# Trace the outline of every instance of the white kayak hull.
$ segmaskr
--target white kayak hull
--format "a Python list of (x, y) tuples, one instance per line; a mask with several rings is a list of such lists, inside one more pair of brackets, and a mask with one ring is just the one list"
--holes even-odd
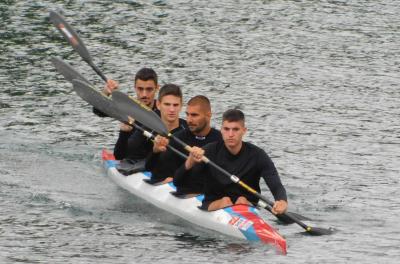
[(286, 254), (286, 243), (285, 239), (263, 220), (259, 217), (257, 208), (245, 205), (237, 205), (211, 212), (204, 211), (198, 208), (201, 204), (203, 196), (202, 195), (190, 198), (180, 198), (170, 193), (176, 191), (176, 187), (171, 183), (157, 185), (153, 185), (143, 181), (150, 178), (152, 173), (146, 172), (141, 172), (126, 176), (120, 173), (115, 167), (118, 163), (110, 152), (103, 150), (103, 161), (108, 177), (121, 187), (138, 197), (145, 200), (159, 208), (178, 216), (193, 224), (225, 234), (234, 237), (251, 241), (260, 241), (260, 242), (273, 245), (281, 254)]

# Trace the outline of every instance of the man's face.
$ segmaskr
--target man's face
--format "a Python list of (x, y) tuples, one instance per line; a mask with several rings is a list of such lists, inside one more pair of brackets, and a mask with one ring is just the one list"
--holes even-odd
[(143, 103), (151, 108), (153, 105), (154, 99), (158, 89), (158, 85), (153, 81), (155, 80), (148, 80), (146, 81), (138, 79), (135, 83), (135, 91), (138, 99)]
[(210, 123), (211, 113), (202, 109), (201, 105), (197, 104), (198, 105), (189, 105), (187, 106), (186, 115), (186, 120), (189, 128), (192, 133), (196, 135), (197, 134), (201, 133), (209, 124)]
[(166, 95), (161, 98), (161, 101), (157, 101), (157, 107), (160, 111), (162, 119), (168, 122), (173, 122), (179, 118), (179, 114), (181, 110), (182, 106), (181, 98), (173, 95)]
[(221, 128), (221, 133), (226, 147), (229, 149), (235, 148), (241, 144), (243, 136), (244, 136), (247, 130), (247, 129), (244, 125), (244, 121), (235, 121), (231, 122), (227, 121), (223, 121)]

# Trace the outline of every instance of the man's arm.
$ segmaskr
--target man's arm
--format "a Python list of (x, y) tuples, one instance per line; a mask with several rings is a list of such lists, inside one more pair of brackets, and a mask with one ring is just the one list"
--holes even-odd
[(174, 175), (173, 182), (175, 186), (179, 186), (183, 184), (188, 175), (192, 173), (197, 175), (200, 177), (205, 174), (206, 164), (202, 162), (203, 163), (197, 163), (192, 167), (189, 169), (186, 168), (185, 163), (184, 163), (176, 170)]
[(169, 145), (169, 141), (167, 138), (157, 135), (154, 140), (153, 143), (153, 149), (146, 158), (145, 166), (145, 170), (147, 171), (151, 171), (154, 167), (156, 167), (160, 159), (160, 153), (164, 152), (168, 152), (167, 147), (168, 143)]
[(195, 166), (196, 168), (196, 173), (201, 172), (205, 166), (204, 162), (202, 162), (202, 158), (204, 155), (204, 151), (202, 148), (196, 147), (192, 147), (191, 152), (190, 152), (188, 157), (184, 163), (175, 171), (174, 177), (174, 181), (173, 181), (176, 186), (179, 186), (183, 181), (186, 176), (191, 173)]
[(114, 147), (114, 155), (117, 160), (120, 160), (126, 157), (127, 156), (128, 148), (128, 140), (129, 138), (132, 134), (132, 126), (130, 130), (127, 128), (122, 128), (129, 125), (121, 124), (120, 129), (119, 136), (116, 143)]
[(259, 165), (261, 165), (261, 175), (264, 179), (274, 198), (275, 202), (273, 207), (272, 212), (276, 214), (280, 214), (285, 212), (287, 208), (287, 198), (286, 191), (282, 183), (276, 168), (274, 164), (268, 155), (262, 150), (259, 155), (260, 157), (259, 161)]

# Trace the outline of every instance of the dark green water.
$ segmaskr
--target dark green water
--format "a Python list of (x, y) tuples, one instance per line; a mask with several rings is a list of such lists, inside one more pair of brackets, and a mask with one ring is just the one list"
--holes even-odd
[[(3, 1), (0, 5), (0, 260), (4, 263), (233, 263), (397, 263), (399, 257), (400, 227), (399, 223), (400, 117), (399, 67), (400, 63), (400, 5), (395, 1), (142, 1)], [(103, 83), (62, 38), (48, 19), (48, 10), (62, 10), (65, 17), (79, 32), (95, 61), (108, 77), (119, 80), (124, 92), (131, 91), (133, 74), (139, 67), (150, 66), (158, 72), (162, 83), (172, 82), (182, 85), (186, 99), (197, 94), (206, 94), (212, 101), (214, 113), (213, 123), (218, 127), (221, 113), (229, 107), (239, 107), (246, 113), (249, 132), (247, 139), (263, 147), (274, 160), (289, 194), (290, 209), (314, 218), (312, 225), (339, 229), (334, 235), (322, 237), (303, 236), (300, 226), (278, 226), (267, 212), (262, 213), (288, 240), (288, 256), (278, 256), (268, 247), (241, 241), (197, 229), (166, 213), (159, 211), (117, 187), (104, 176), (100, 161), (100, 151), (103, 147), (112, 148), (118, 134), (118, 122), (98, 118), (91, 113), (91, 108), (72, 92), (71, 87), (54, 69), (50, 62), (51, 55), (63, 58), (101, 89)]]

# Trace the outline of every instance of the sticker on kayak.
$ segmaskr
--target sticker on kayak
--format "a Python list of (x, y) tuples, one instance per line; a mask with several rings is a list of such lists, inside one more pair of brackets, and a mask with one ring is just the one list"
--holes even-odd
[(253, 225), (253, 222), (247, 219), (241, 218), (237, 216), (234, 216), (229, 222), (229, 224), (238, 228), (245, 231)]

